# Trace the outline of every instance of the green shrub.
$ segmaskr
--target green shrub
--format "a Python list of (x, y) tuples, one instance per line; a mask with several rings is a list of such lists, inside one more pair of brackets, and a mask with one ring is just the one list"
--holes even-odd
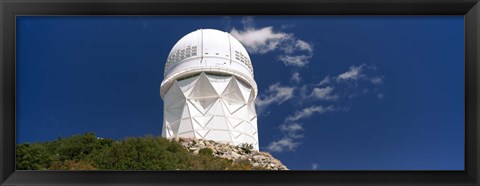
[(181, 167), (181, 162), (187, 159), (186, 154), (190, 153), (179, 144), (162, 138), (146, 137), (148, 138), (128, 138), (118, 143), (113, 144), (111, 147), (100, 149), (89, 157), (97, 168), (101, 170), (174, 170)]
[(43, 170), (47, 168), (52, 161), (52, 156), (45, 147), (41, 144), (37, 143), (32, 143), (34, 144), (20, 144), (16, 146), (16, 163), (17, 169), (24, 170)]
[(57, 152), (59, 153), (59, 161), (70, 160), (79, 160), (83, 159), (95, 150), (102, 148), (102, 142), (104, 146), (106, 142), (105, 140), (100, 140), (96, 137), (94, 133), (86, 133), (83, 135), (75, 135), (71, 137), (60, 140), (57, 144), (58, 146)]
[[(229, 160), (213, 156), (213, 151), (207, 147), (200, 150), (198, 156), (188, 151), (181, 143), (169, 140), (162, 137), (154, 137), (150, 136), (144, 137), (129, 138), (119, 141), (97, 138), (94, 133), (86, 133), (82, 135), (76, 135), (66, 138), (59, 138), (56, 140), (48, 142), (28, 144), (16, 144), (16, 165), (18, 170), (127, 170), (253, 170), (254, 168), (246, 162), (233, 162)], [(246, 145), (245, 152), (254, 148)]]
[(209, 148), (203, 148), (199, 150), (199, 154), (202, 155), (212, 156), (213, 154), (213, 150)]

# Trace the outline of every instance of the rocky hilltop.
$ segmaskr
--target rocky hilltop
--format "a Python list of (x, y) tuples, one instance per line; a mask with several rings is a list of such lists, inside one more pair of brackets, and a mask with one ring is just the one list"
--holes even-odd
[(254, 167), (262, 167), (268, 170), (289, 170), (288, 168), (270, 154), (266, 152), (261, 152), (254, 149), (245, 144), (237, 146), (227, 144), (223, 143), (219, 143), (212, 140), (197, 139), (191, 138), (174, 138), (171, 140), (181, 143), (186, 149), (195, 154), (199, 153), (201, 149), (207, 148), (211, 150), (213, 155), (217, 157), (223, 158), (234, 161), (245, 160), (249, 161)]

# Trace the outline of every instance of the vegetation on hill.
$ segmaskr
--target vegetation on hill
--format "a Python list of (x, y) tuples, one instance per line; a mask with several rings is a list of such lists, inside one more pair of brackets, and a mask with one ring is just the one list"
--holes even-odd
[(155, 137), (149, 136), (145, 137), (127, 138), (120, 141), (116, 141), (109, 139), (98, 138), (94, 133), (86, 133), (83, 135), (75, 135), (68, 138), (59, 138), (54, 141), (38, 143), (31, 143), (17, 144), (16, 149), (16, 162), (17, 170), (256, 170), (260, 168), (252, 166), (248, 161), (233, 161), (213, 156), (211, 150), (207, 148), (201, 149), (199, 153), (195, 154), (186, 149), (180, 143), (160, 137)]

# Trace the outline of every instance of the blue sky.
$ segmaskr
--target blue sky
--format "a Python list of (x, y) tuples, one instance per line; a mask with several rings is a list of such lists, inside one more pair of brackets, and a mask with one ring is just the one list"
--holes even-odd
[(123, 16), (53, 17), (45, 16), (27, 17), (19, 16), (17, 20), (17, 86), (16, 95), (17, 143), (48, 141), (81, 133), (94, 132), (101, 137), (117, 139), (140, 136), (161, 134), (163, 103), (159, 95), (159, 87), (163, 77), (163, 68), (170, 49), (183, 35), (200, 28), (212, 28), (229, 32), (243, 43), (249, 52), (259, 90), (256, 103), (257, 107), (260, 149), (271, 153), (292, 170), (464, 170), (464, 16), (259, 16), (252, 17), (232, 16)]

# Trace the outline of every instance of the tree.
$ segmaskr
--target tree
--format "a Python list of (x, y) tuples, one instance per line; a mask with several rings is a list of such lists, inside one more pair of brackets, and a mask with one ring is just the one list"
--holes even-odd
[(51, 157), (51, 153), (50, 155), (47, 150), (42, 144), (35, 143), (33, 144), (21, 144), (16, 146), (16, 163), (17, 169), (24, 170), (41, 170), (46, 169), (52, 161)]
[(101, 149), (103, 145), (109, 146), (109, 141), (99, 140), (94, 133), (86, 133), (83, 135), (74, 135), (71, 137), (63, 139), (57, 143), (58, 147), (59, 148), (55, 150), (59, 153), (59, 161), (70, 160), (80, 160), (84, 158), (95, 150)]

